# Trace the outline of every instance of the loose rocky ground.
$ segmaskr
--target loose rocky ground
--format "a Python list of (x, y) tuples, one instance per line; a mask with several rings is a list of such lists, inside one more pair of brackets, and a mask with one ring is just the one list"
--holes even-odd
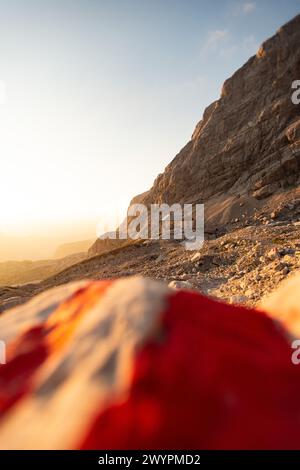
[(284, 279), (300, 268), (300, 198), (293, 201), (282, 202), (268, 215), (264, 213), (256, 213), (252, 218), (242, 222), (234, 221), (226, 228), (227, 232), (222, 236), (210, 234), (200, 251), (187, 251), (181, 242), (175, 241), (149, 240), (132, 243), (125, 247), (82, 261), (39, 283), (0, 289), (0, 307), (1, 311), (25, 301), (34, 295), (49, 288), (75, 280), (87, 278), (101, 279), (128, 276), (138, 274), (163, 281), (175, 288), (190, 288), (199, 290), (204, 293), (230, 302), (255, 305)]

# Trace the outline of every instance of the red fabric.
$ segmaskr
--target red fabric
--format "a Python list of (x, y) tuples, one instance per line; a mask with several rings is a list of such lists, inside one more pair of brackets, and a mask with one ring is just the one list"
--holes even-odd
[(43, 328), (39, 326), (31, 329), (19, 338), (10, 348), (8, 352), (10, 360), (5, 366), (0, 368), (0, 417), (23, 396), (30, 391), (30, 380), (34, 372), (46, 359), (49, 353), (46, 345), (44, 341), (45, 333)]
[(85, 449), (260, 449), (300, 448), (299, 427), (300, 405), (300, 369), (291, 363), (291, 347), (282, 330), (263, 313), (220, 303), (191, 292), (179, 292), (169, 298), (169, 306), (162, 316), (162, 333), (157, 339), (147, 343), (138, 353), (131, 385), (127, 398), (121, 403), (115, 404), (104, 411), (100, 410), (86, 437), (79, 447)]
[[(292, 348), (286, 332), (262, 312), (220, 303), (192, 292), (178, 291), (168, 296), (168, 306), (160, 315), (160, 328), (152, 337), (148, 337), (134, 357), (133, 371), (129, 386), (121, 402), (114, 402), (105, 409), (96, 403), (94, 414), (86, 432), (86, 426), (75, 430), (76, 436), (81, 436), (77, 448), (94, 449), (299, 449), (300, 385), (300, 369), (291, 362)], [(8, 345), (8, 363), (0, 369), (0, 432), (7, 412), (18, 414), (17, 403), (27, 396), (34, 398), (36, 376), (44, 362), (54, 354), (63, 355), (64, 349), (70, 344), (82, 321), (106, 294), (107, 289), (113, 281), (89, 283), (55, 309), (48, 318), (39, 325), (29, 329)]]
[(84, 288), (80, 289), (73, 295), (59, 306), (46, 321), (37, 326), (30, 328), (12, 342), (8, 347), (7, 360), (7, 364), (0, 368), (0, 426), (1, 424), (1, 419), (8, 410), (19, 400), (32, 391), (32, 381), (34, 374), (43, 363), (48, 359), (50, 355), (58, 351), (62, 347), (74, 330), (81, 319), (93, 306), (105, 292), (107, 288), (111, 285), (112, 281), (100, 281), (96, 282), (91, 282)]

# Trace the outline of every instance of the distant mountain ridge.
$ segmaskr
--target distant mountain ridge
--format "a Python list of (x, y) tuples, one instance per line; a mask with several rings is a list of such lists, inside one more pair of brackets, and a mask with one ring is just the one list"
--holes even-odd
[(32, 261), (12, 261), (0, 262), (0, 286), (8, 286), (20, 285), (28, 283), (34, 283), (39, 282), (67, 268), (72, 265), (84, 260), (86, 257), (86, 253), (77, 253), (57, 259), (44, 259)]
[(71, 255), (79, 253), (82, 253), (87, 251), (93, 242), (92, 240), (84, 240), (82, 241), (66, 243), (59, 245), (55, 251), (54, 256), (54, 258), (62, 258)]

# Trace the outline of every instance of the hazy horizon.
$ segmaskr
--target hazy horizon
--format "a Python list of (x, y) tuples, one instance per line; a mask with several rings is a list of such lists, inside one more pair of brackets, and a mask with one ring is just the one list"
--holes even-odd
[(93, 220), (87, 221), (88, 220), (71, 224), (55, 225), (41, 228), (33, 233), (16, 234), (12, 235), (4, 232), (0, 233), (0, 262), (6, 261), (51, 259), (55, 257), (55, 253), (60, 246), (67, 244), (76, 243), (84, 241), (88, 241), (92, 242), (97, 236), (95, 228), (97, 222)]

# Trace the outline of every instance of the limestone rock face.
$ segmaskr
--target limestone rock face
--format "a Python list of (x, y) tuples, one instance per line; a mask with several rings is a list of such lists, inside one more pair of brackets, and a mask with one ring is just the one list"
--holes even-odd
[[(300, 78), (300, 14), (262, 44), (256, 55), (252, 57), (223, 84), (220, 99), (214, 102), (206, 108), (201, 121), (197, 124), (190, 140), (157, 178), (149, 191), (135, 197), (130, 203), (158, 204), (189, 203), (205, 203), (205, 225), (208, 230), (222, 227), (239, 215), (247, 216), (263, 206), (270, 197), (299, 186), (300, 178), (300, 105), (295, 105), (292, 101), (293, 88), (292, 83)], [(89, 254), (94, 255), (108, 250), (99, 239), (90, 249)], [(241, 212), (239, 206), (244, 206)]]
[(224, 194), (251, 196), (260, 200), (282, 190), (299, 184), (300, 168), (300, 105), (293, 104), (291, 98), (293, 92), (292, 81), (300, 79), (300, 14), (281, 28), (274, 36), (263, 43), (256, 55), (252, 57), (230, 78), (224, 82), (220, 99), (213, 103), (205, 110), (202, 120), (198, 123), (190, 140), (174, 159), (156, 179), (151, 190), (142, 199), (147, 203), (165, 203), (206, 201), (217, 195)]

